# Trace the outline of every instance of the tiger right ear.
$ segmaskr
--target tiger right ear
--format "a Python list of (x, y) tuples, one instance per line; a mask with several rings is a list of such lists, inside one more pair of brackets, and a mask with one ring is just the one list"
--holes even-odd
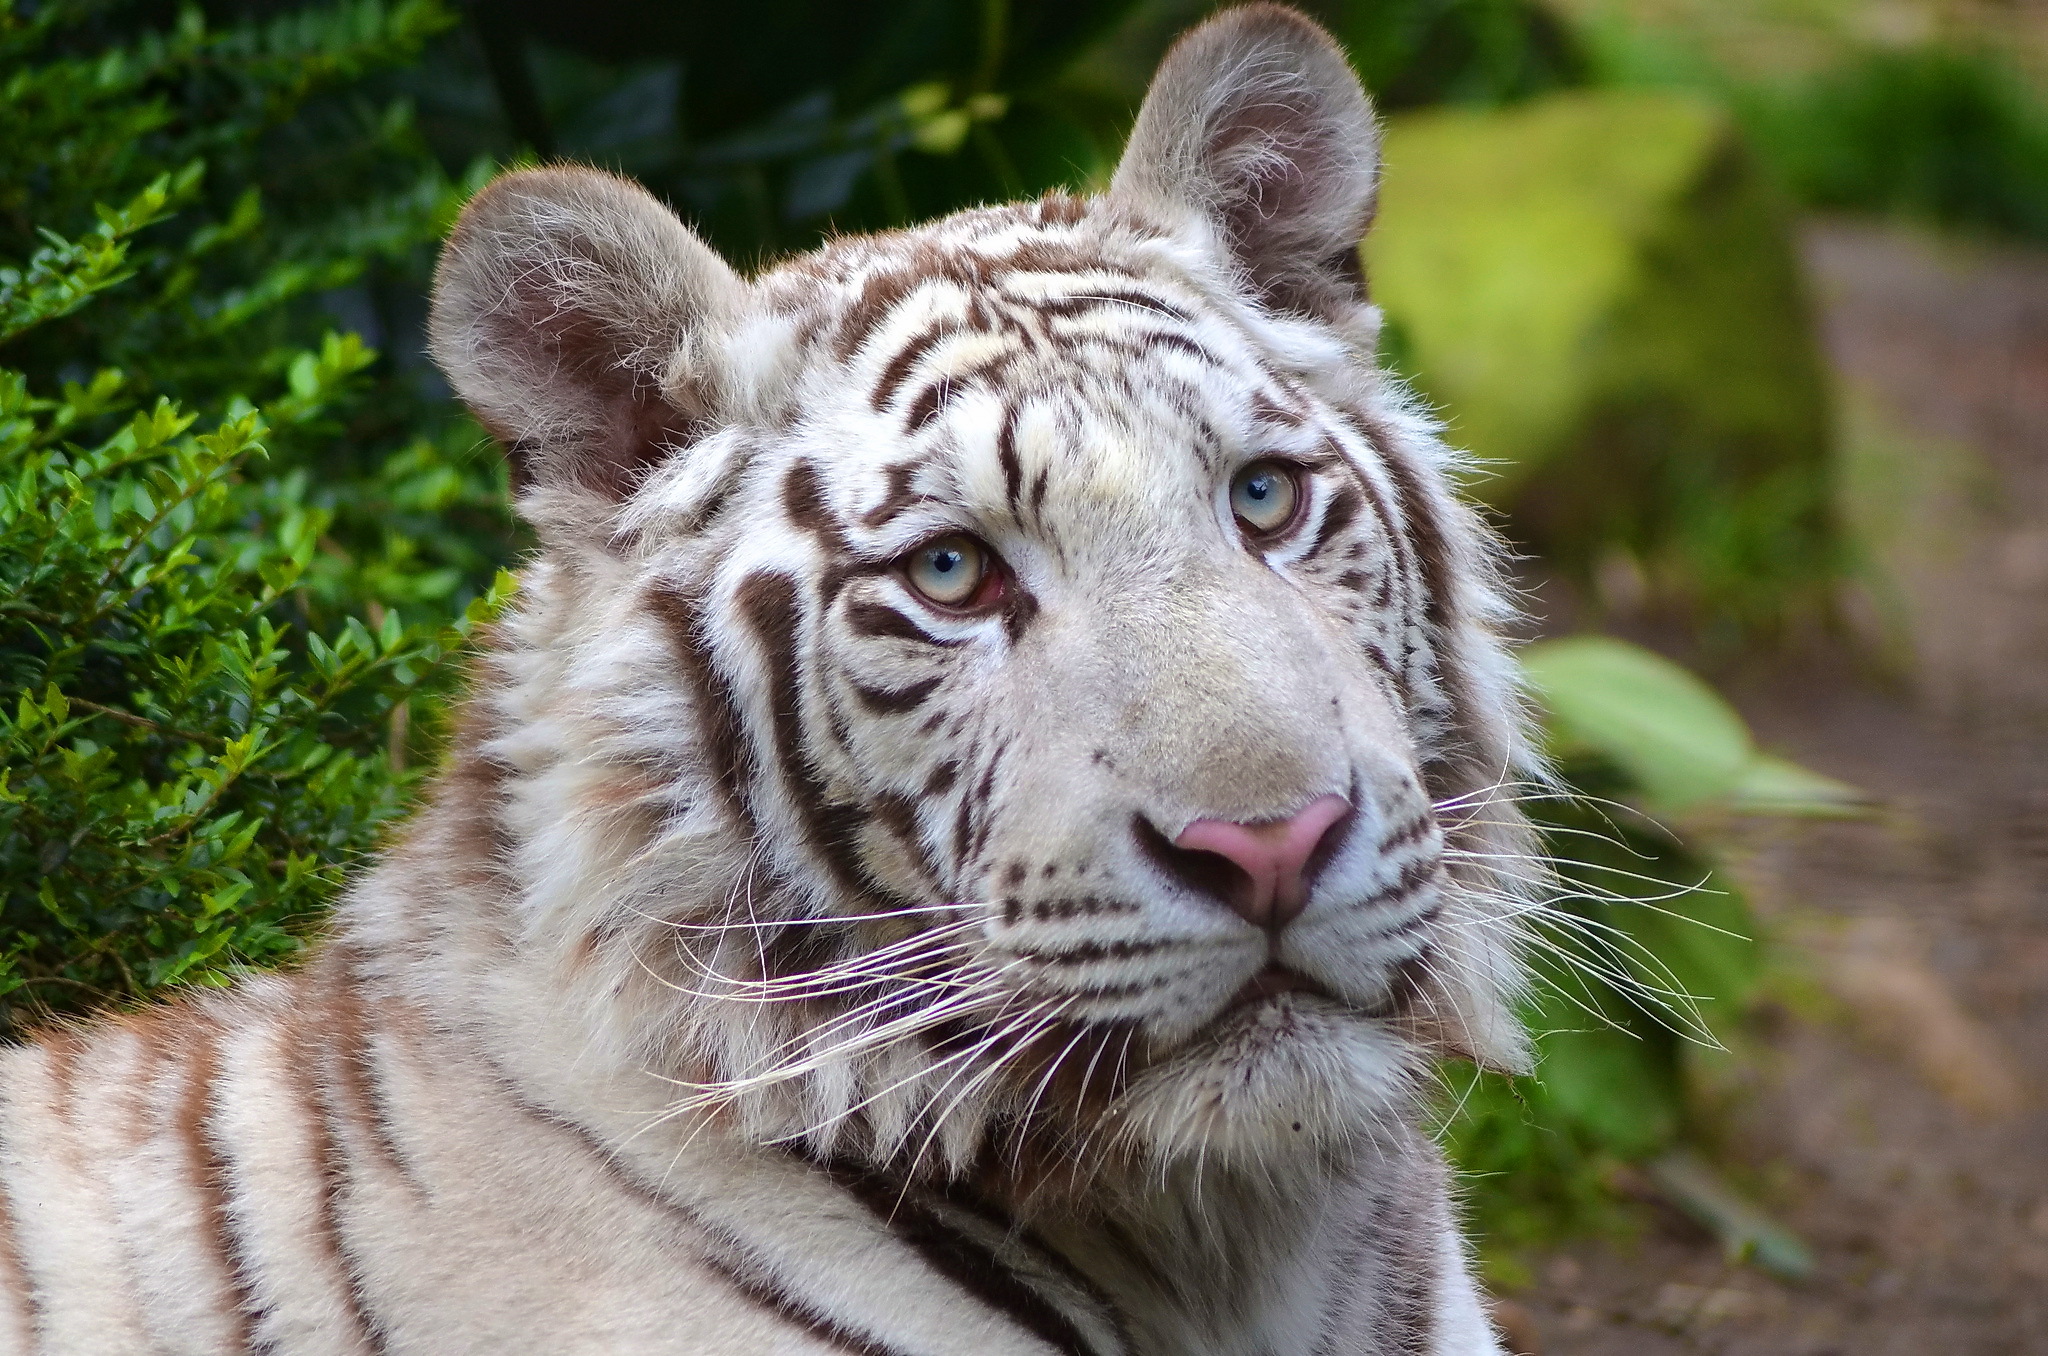
[(628, 496), (649, 469), (695, 439), (717, 418), (722, 383), (715, 343), (735, 322), (748, 285), (646, 190), (617, 176), (584, 167), (563, 166), (507, 173), (487, 186), (463, 210), (437, 267), (429, 324), (430, 350), (460, 398), (510, 453), (522, 507), (530, 517), (553, 522), (568, 508), (576, 521), (602, 516)]
[(1149, 218), (1208, 238), (1268, 305), (1344, 324), (1358, 316), (1366, 301), (1358, 247), (1375, 209), (1380, 139), (1370, 103), (1345, 57), (1326, 32), (1295, 10), (1263, 3), (1228, 10), (1191, 31), (1170, 49), (1149, 89), (1109, 192)]

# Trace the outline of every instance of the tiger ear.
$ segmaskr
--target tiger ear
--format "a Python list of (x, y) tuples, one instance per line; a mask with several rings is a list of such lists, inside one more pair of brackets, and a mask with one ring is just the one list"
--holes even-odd
[(1221, 249), (1267, 305), (1331, 320), (1350, 320), (1366, 300), (1358, 247), (1374, 213), (1380, 136), (1368, 98), (1339, 48), (1320, 27), (1294, 10), (1271, 4), (1253, 4), (1224, 12), (1180, 39), (1165, 58), (1148, 91), (1109, 193), (1143, 214), (1179, 230), (1192, 227)]
[(601, 517), (630, 494), (648, 470), (697, 438), (717, 418), (721, 383), (714, 343), (734, 324), (748, 285), (645, 189), (613, 175), (584, 167), (563, 166), (513, 172), (496, 179), (465, 206), (437, 266), (429, 323), (430, 350), (460, 398), (510, 453), (523, 511), (537, 519)]

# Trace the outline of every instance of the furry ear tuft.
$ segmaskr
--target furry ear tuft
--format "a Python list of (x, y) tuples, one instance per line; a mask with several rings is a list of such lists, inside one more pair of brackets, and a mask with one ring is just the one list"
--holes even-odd
[(512, 172), (493, 181), (464, 208), (437, 267), (429, 324), (430, 350), (452, 385), (483, 425), (509, 449), (523, 504), (531, 516), (561, 492), (613, 506), (629, 495), (648, 469), (697, 438), (716, 417), (721, 385), (712, 343), (734, 324), (748, 285), (647, 191), (617, 176), (574, 165)]
[(1184, 36), (1167, 55), (1149, 90), (1109, 192), (1142, 214), (1176, 229), (1203, 229), (1268, 305), (1342, 323), (1351, 319), (1366, 301), (1357, 248), (1374, 212), (1380, 141), (1370, 103), (1341, 51), (1321, 28), (1291, 8), (1254, 3), (1225, 12)]

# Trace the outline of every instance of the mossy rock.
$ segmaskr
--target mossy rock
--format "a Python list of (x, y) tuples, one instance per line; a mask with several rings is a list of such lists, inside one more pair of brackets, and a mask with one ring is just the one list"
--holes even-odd
[(1368, 276), (1387, 317), (1388, 354), (1444, 412), (1454, 440), (1489, 465), (1475, 491), (1508, 516), (1511, 534), (1584, 582), (1642, 579), (1661, 601), (1689, 605), (1701, 623), (1739, 633), (1770, 625), (1823, 597), (1831, 569), (1826, 386), (1784, 213), (1717, 109), (1657, 92), (1564, 93), (1505, 110), (1438, 110), (1393, 119), (1388, 129), (1381, 216), (1367, 249)]

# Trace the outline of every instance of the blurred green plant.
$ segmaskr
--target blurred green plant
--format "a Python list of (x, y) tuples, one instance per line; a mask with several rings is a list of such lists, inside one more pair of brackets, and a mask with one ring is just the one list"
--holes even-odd
[(1888, 215), (1969, 231), (2048, 242), (2048, 98), (1993, 50), (1928, 44), (1900, 49), (1874, 49), (1809, 79), (1781, 88), (1763, 86), (1744, 91), (1735, 101), (1756, 144), (1799, 200), (1813, 207)]
[(1557, 873), (1547, 911), (1535, 919), (1534, 985), (1527, 1014), (1541, 1062), (1534, 1078), (1512, 1078), (1460, 1068), (1450, 1073), (1445, 1141), (1458, 1167), (1474, 1182), (1472, 1205), (1492, 1263), (1513, 1280), (1516, 1250), (1570, 1230), (1617, 1224), (1617, 1168), (1640, 1163), (1654, 1187), (1721, 1234), (1729, 1247), (1791, 1276), (1805, 1264), (1802, 1247), (1714, 1177), (1685, 1147), (1699, 1136), (1691, 1066), (1736, 1033), (1765, 966), (1758, 928), (1736, 886), (1672, 829), (1731, 815), (1844, 815), (1862, 812), (1862, 798), (1853, 788), (1758, 751), (1741, 717), (1696, 676), (1647, 650), (1606, 636), (1580, 636), (1536, 643), (1524, 655), (1559, 784), (1528, 799)]
[[(874, 0), (857, 6), (774, 0), (741, 6), (686, 0), (664, 5), (602, 0), (570, 9), (536, 0), (506, 0), (469, 9), (483, 63), (480, 71), (451, 48), (438, 51), (431, 63), (460, 78), (419, 84), (445, 146), (565, 156), (622, 168), (671, 201), (719, 248), (742, 262), (811, 246), (828, 231), (884, 229), (977, 203), (1014, 198), (1103, 173), (1118, 147), (1129, 113), (1118, 94), (1064, 78), (1075, 58), (1116, 26), (1137, 0)], [(459, 112), (482, 92), (504, 111), (502, 124)]]
[[(1728, 647), (1823, 608), (1836, 568), (1829, 504), (1827, 392), (1784, 212), (1718, 109), (1696, 99), (1649, 91), (1572, 91), (1502, 110), (1434, 109), (1390, 121), (1382, 215), (1365, 249), (1374, 290), (1387, 316), (1388, 356), (1448, 413), (1452, 439), (1478, 456), (1488, 473), (1473, 489), (1508, 515), (1511, 533), (1596, 600), (1626, 606), (1650, 602), (1686, 617), (1703, 636)], [(1610, 598), (1617, 565), (1642, 598)]]
[(1434, 105), (1498, 106), (1585, 82), (1586, 65), (1571, 30), (1544, 5), (1524, 0), (1336, 0), (1308, 6), (1342, 43), (1381, 111), (1395, 111)]
[(2020, 18), (1993, 7), (1952, 7), (1934, 36), (1907, 43), (1873, 43), (1864, 6), (1771, 2), (1733, 5), (1632, 0), (1556, 0), (1592, 80), (1603, 85), (1686, 90), (1730, 109), (1752, 146), (1790, 196), (1805, 207), (1908, 219), (1930, 225), (2033, 241), (2048, 241), (2048, 89), (2024, 68), (2006, 25)]

